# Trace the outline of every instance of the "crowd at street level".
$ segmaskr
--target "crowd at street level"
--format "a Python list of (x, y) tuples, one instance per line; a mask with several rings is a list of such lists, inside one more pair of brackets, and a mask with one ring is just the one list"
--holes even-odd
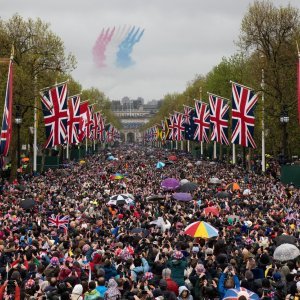
[[(1, 192), (0, 213), (0, 272), (1, 276), (0, 299), (67, 299), (78, 300), (103, 299), (223, 299), (229, 290), (246, 288), (249, 292), (243, 291), (234, 299), (253, 299), (250, 290), (261, 299), (296, 299), (300, 293), (300, 265), (297, 257), (281, 261), (273, 260), (273, 252), (279, 244), (287, 241), (299, 247), (299, 190), (282, 184), (276, 177), (275, 164), (269, 168), (274, 170), (263, 176), (245, 171), (242, 167), (206, 161), (196, 161), (190, 156), (178, 154), (172, 162), (167, 161), (172, 152), (162, 149), (153, 149), (135, 145), (109, 149), (80, 162), (72, 162), (63, 169), (50, 170), (36, 177), (20, 178), (12, 184), (3, 181)], [(167, 176), (195, 183), (197, 188), (191, 192), (193, 200), (184, 202), (173, 200), (172, 191), (162, 190), (161, 183)], [(219, 236), (211, 239), (194, 238), (185, 234), (184, 230), (187, 225), (200, 220), (208, 222), (219, 231)], [(67, 229), (48, 225), (48, 219), (52, 214), (70, 217)], [(125, 194), (134, 199), (134, 203), (112, 206), (106, 205), (112, 195)], [(203, 214), (206, 207), (217, 207), (217, 214)], [(235, 182), (239, 185), (238, 189), (225, 191), (227, 184)], [(24, 200), (33, 199), (34, 205), (24, 210)], [(217, 184), (209, 184), (211, 176), (220, 180)], [(165, 166), (156, 169), (157, 161), (165, 162)]]

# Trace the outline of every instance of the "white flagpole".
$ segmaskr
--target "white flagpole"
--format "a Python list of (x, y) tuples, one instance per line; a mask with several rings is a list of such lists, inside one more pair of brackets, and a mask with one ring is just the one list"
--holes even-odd
[(67, 143), (66, 148), (66, 157), (68, 161), (69, 159), (69, 143)]
[(232, 164), (236, 164), (236, 156), (235, 145), (233, 142), (232, 147)]
[(86, 153), (87, 155), (88, 149), (88, 141), (86, 136), (86, 144), (85, 142)]
[(190, 140), (187, 140), (187, 152), (190, 152)]
[(181, 149), (183, 152), (184, 148), (184, 144), (182, 139), (181, 144)]
[(262, 167), (262, 171), (264, 174), (266, 165), (265, 162), (265, 132), (264, 115), (264, 89), (265, 85), (264, 80), (264, 69), (262, 69), (262, 79), (261, 83), (262, 93), (262, 163), (261, 161)]
[[(36, 174), (37, 170), (37, 97), (35, 92), (34, 105), (34, 133), (33, 150), (33, 174)], [(37, 84), (37, 76), (35, 76), (35, 90), (36, 92)]]
[(95, 153), (96, 147), (96, 141), (94, 139), (93, 144), (93, 150)]
[(213, 158), (216, 159), (217, 157), (217, 145), (215, 140), (214, 142), (214, 147), (213, 154)]
[(203, 159), (203, 142), (201, 140), (201, 156)]

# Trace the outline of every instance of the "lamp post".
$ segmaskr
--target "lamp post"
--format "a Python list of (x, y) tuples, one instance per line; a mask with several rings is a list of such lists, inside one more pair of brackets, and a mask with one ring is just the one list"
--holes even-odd
[(17, 165), (19, 169), (20, 167), (20, 157), (21, 157), (20, 153), (21, 149), (20, 142), (20, 126), (22, 122), (22, 118), (20, 112), (19, 107), (17, 107), (16, 112), (15, 123), (17, 126)]
[(288, 136), (287, 129), (287, 123), (289, 122), (289, 118), (288, 113), (286, 107), (284, 107), (281, 113), (280, 117), (280, 121), (282, 125), (283, 130), (282, 131), (282, 152), (283, 160), (285, 161), (287, 153), (287, 134)]

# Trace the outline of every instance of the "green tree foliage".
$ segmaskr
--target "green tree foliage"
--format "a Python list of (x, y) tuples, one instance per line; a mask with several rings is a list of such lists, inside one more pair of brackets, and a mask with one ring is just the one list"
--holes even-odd
[(114, 125), (115, 127), (119, 129), (121, 128), (121, 124), (119, 120), (113, 113), (111, 110), (111, 103), (104, 93), (98, 90), (97, 88), (91, 87), (90, 89), (86, 89), (82, 91), (82, 94), (81, 99), (84, 100), (89, 100), (90, 104), (94, 103), (94, 109), (95, 111), (99, 111), (99, 109), (106, 118), (106, 123), (110, 123)]
[(284, 7), (275, 7), (272, 1), (265, 0), (254, 2), (246, 13), (241, 23), (240, 34), (238, 41), (239, 51), (235, 54), (228, 58), (223, 58), (221, 62), (205, 75), (198, 75), (188, 83), (186, 90), (181, 94), (169, 95), (165, 97), (158, 115), (144, 127), (148, 128), (175, 110), (183, 111), (182, 104), (193, 106), (195, 99), (208, 100), (207, 91), (231, 100), (231, 87), (230, 80), (252, 88), (260, 94), (255, 114), (256, 119), (255, 138), (258, 148), (255, 152), (259, 153), (261, 148), (261, 125), (263, 108), (261, 99), (262, 93), (261, 83), (262, 77), (262, 69), (264, 69), (265, 81), (264, 93), (265, 97), (265, 106), (266, 152), (277, 156), (282, 149), (283, 130), (279, 120), (283, 110), (287, 110), (289, 117), (287, 141), (290, 155), (300, 155), (300, 133), (297, 116), (296, 74), (297, 58), (296, 40), (300, 41), (300, 17), (299, 10), (288, 5)]

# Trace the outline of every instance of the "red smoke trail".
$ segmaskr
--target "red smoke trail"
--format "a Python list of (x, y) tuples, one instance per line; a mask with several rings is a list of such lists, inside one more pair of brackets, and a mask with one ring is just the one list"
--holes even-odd
[(97, 67), (102, 68), (106, 66), (105, 63), (106, 56), (105, 55), (106, 48), (107, 46), (110, 42), (112, 38), (115, 31), (115, 27), (111, 29), (109, 28), (106, 29), (106, 30), (103, 28), (93, 48), (93, 52), (94, 60), (97, 66)]

